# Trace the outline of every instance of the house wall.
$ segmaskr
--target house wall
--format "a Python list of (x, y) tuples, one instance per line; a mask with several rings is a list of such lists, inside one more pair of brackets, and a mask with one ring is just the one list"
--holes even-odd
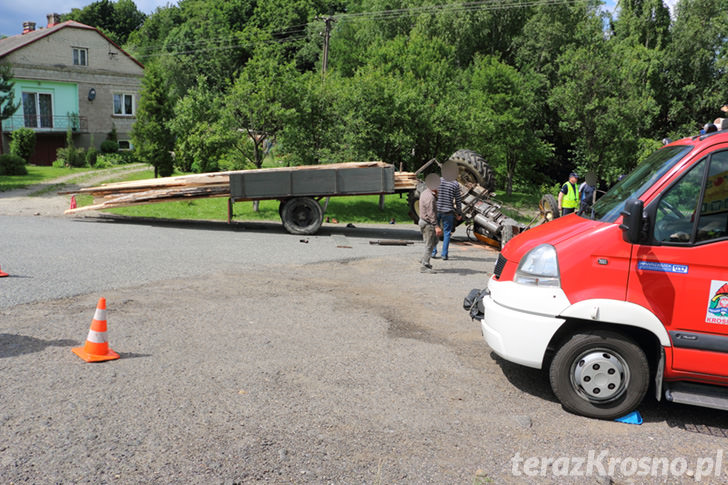
[[(28, 92), (50, 94), (52, 98), (53, 128), (39, 128), (38, 131), (59, 131), (64, 132), (74, 124), (73, 116), (79, 116), (78, 85), (71, 83), (44, 81), (36, 81), (15, 79), (14, 96), (15, 101), (22, 101), (22, 92)], [(25, 126), (24, 113), (21, 105), (14, 115), (3, 122), (3, 130), (12, 131)], [(80, 128), (77, 123), (76, 127)]]
[[(68, 26), (6, 55), (3, 59), (11, 64), (17, 85), (31, 81), (41, 81), (42, 86), (54, 83), (71, 84), (75, 86), (75, 106), (81, 120), (80, 128), (74, 135), (76, 146), (89, 147), (92, 141), (98, 148), (115, 126), (119, 140), (129, 140), (138, 104), (143, 68), (95, 30)], [(113, 93), (128, 93), (134, 96), (134, 116), (113, 115)], [(88, 49), (88, 66), (73, 65), (73, 47)], [(66, 114), (65, 108), (58, 108), (55, 114)], [(95, 99), (89, 99), (90, 90), (95, 89)], [(61, 98), (66, 102), (66, 91)]]

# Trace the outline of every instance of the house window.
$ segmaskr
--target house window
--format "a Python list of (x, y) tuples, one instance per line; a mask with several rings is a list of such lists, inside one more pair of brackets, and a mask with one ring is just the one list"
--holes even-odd
[(48, 93), (26, 92), (22, 92), (22, 98), (24, 121), (24, 126), (31, 128), (53, 128), (53, 122), (52, 95)]
[(134, 96), (131, 94), (125, 94), (122, 93), (118, 94), (113, 94), (113, 114), (120, 116), (134, 116)]
[(132, 150), (133, 146), (129, 140), (119, 140), (118, 142), (119, 150), (123, 151), (127, 151)]
[(73, 65), (88, 66), (88, 49), (84, 48), (73, 48)]

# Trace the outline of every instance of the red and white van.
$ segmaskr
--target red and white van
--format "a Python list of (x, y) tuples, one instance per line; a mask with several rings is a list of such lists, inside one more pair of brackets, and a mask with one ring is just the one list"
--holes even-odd
[(566, 410), (587, 416), (608, 419), (623, 416), (638, 407), (653, 381), (657, 399), (728, 410), (728, 130), (672, 142), (650, 156), (595, 203), (593, 214), (582, 216), (571, 214), (517, 235), (502, 250), (482, 301), (482, 332), (489, 346), (502, 358), (526, 366), (548, 370), (552, 389)]

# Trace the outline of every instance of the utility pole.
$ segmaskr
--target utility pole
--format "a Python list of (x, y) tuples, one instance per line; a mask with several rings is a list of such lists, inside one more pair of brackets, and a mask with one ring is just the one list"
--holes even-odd
[(327, 68), (328, 62), (329, 46), (330, 34), (335, 18), (332, 16), (323, 18), (317, 17), (318, 20), (324, 20), (325, 26), (325, 31), (321, 34), (324, 38), (323, 54), (322, 65), (322, 76), (325, 76)]

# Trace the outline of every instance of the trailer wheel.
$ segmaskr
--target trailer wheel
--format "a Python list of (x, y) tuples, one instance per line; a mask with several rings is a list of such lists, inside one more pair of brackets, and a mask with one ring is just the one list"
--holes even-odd
[(494, 188), (494, 174), (485, 159), (479, 154), (471, 150), (462, 149), (455, 152), (448, 160), (457, 164), (458, 168), (458, 181), (465, 185), (474, 183), (479, 185), (491, 192)]
[(539, 203), (539, 208), (541, 217), (544, 222), (548, 222), (554, 219), (559, 217), (558, 204), (555, 197), (550, 194), (544, 194), (541, 199)]
[(589, 332), (575, 334), (556, 352), (549, 370), (550, 381), (553, 392), (567, 411), (593, 418), (606, 419), (614, 419), (625, 415), (634, 410), (643, 399), (649, 386), (650, 372), (647, 359), (641, 348), (631, 339), (618, 333), (604, 330), (597, 330)]
[(308, 235), (316, 233), (322, 224), (323, 218), (323, 209), (317, 201), (308, 197), (300, 197), (287, 200), (282, 206), (281, 211), (281, 218), (283, 225), (287, 232), (298, 235)]

